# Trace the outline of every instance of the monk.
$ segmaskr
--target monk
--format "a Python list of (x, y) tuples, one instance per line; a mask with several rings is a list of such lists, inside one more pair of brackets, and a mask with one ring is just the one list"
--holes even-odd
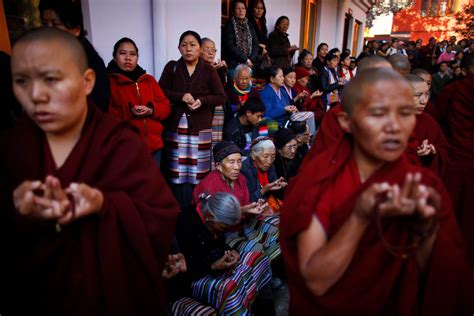
[(418, 141), (417, 153), (420, 158), (421, 164), (422, 166), (430, 169), (442, 178), (446, 169), (448, 144), (441, 129), (432, 116), (424, 112), (428, 102), (430, 94), (428, 85), (425, 80), (415, 75), (410, 74), (405, 76), (404, 78), (409, 81), (413, 89), (413, 99), (415, 110), (416, 118), (415, 135)]
[(101, 112), (92, 105), (87, 105), (87, 97), (94, 87), (95, 73), (87, 67), (86, 55), (79, 41), (62, 30), (45, 28), (28, 32), (15, 42), (12, 51), (12, 72), (14, 93), (26, 113), (11, 133), (1, 137), (1, 148), (6, 151), (0, 155), (0, 190), (1, 196), (0, 221), (2, 226), (1, 239), (8, 238), (10, 245), (2, 255), (2, 264), (8, 263), (8, 275), (0, 287), (8, 290), (6, 314), (27, 315), (164, 315), (166, 306), (162, 282), (162, 277), (178, 212), (178, 206), (159, 171), (151, 159), (136, 129)]
[(410, 74), (411, 69), (411, 65), (409, 60), (408, 57), (402, 54), (396, 54), (389, 56), (387, 59), (392, 66), (392, 68), (398, 72), (402, 75), (405, 75)]
[(474, 261), (474, 144), (474, 54), (469, 54), (464, 57), (460, 66), (466, 71), (466, 76), (461, 80), (454, 83), (446, 87), (442, 93), (449, 88), (450, 97), (448, 101), (438, 104), (440, 106), (439, 111), (445, 119), (445, 134), (449, 144), (448, 155), (448, 165), (445, 178), (445, 182), (453, 200), (453, 204), (463, 233), (468, 243), (470, 256)]
[[(426, 82), (428, 86), (428, 90), (431, 91), (432, 77), (430, 73), (426, 70), (422, 68), (416, 68), (411, 71), (411, 74), (418, 76)], [(438, 121), (438, 117), (436, 111), (430, 97), (425, 107), (424, 112), (430, 115)]]
[(337, 116), (344, 134), (310, 163), (306, 164), (289, 187), (281, 217), (281, 242), (290, 290), (290, 315), (303, 315), (310, 311), (315, 315), (472, 315), (471, 274), (448, 195), (440, 179), (427, 170), (411, 165), (403, 153), (416, 122), (412, 98), (412, 89), (402, 76), (391, 70), (375, 69), (358, 73), (343, 90), (342, 111)]

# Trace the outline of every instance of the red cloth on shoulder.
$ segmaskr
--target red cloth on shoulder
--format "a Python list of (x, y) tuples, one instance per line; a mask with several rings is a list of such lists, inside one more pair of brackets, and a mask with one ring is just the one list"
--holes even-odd
[(311, 91), (306, 87), (296, 82), (294, 88), (297, 94), (301, 93), (301, 92), (305, 91), (309, 94), (307, 95), (309, 96), (304, 99), (299, 109), (301, 111), (310, 111), (314, 113), (316, 122), (320, 125), (325, 115), (324, 106), (321, 97), (317, 97), (312, 99), (308, 97), (312, 94), (311, 93)]
[[(150, 157), (146, 146), (135, 129), (89, 105), (87, 118), (80, 138), (62, 166), (57, 170), (45, 145), (45, 134), (26, 115), (18, 124), (15, 130), (1, 141), (7, 153), (0, 157), (0, 181), (3, 208), (0, 216), (13, 227), (11, 239), (15, 241), (14, 252), (9, 256), (14, 266), (11, 288), (12, 302), (21, 301), (14, 310), (20, 314), (81, 315), (151, 315), (164, 314), (166, 306), (161, 274), (168, 255), (178, 211), (178, 205), (155, 164)], [(59, 178), (63, 187), (68, 187), (71, 182), (85, 183), (100, 190), (104, 196), (104, 203), (100, 214), (85, 217), (63, 226), (60, 233), (56, 233), (54, 222), (30, 220), (19, 215), (12, 204), (12, 191), (25, 180), (44, 180), (49, 173), (46, 168), (53, 170), (53, 175)]]
[[(440, 180), (430, 172), (410, 164), (406, 155), (393, 162), (386, 164), (362, 184), (351, 189), (348, 184), (357, 184), (352, 175), (356, 166), (352, 162), (352, 144), (349, 135), (343, 134), (311, 160), (305, 160), (299, 174), (288, 188), (284, 207), (281, 213), (280, 232), (280, 239), (290, 290), (290, 315), (303, 315), (309, 311), (318, 315), (416, 315), (418, 290), (424, 289), (424, 298), (420, 308), (424, 315), (463, 315), (472, 313), (472, 288), (471, 273), (463, 246), (463, 242), (456, 224), (448, 195)], [(314, 214), (324, 207), (329, 209), (329, 222), (326, 226), (329, 239), (336, 233), (351, 214), (357, 199), (364, 190), (373, 183), (385, 181), (392, 183), (402, 184), (407, 172), (421, 172), (423, 176), (422, 182), (433, 187), (442, 195), (442, 205), (439, 215), (440, 227), (432, 252), (429, 264), (425, 271), (426, 279), (420, 282), (420, 272), (413, 258), (403, 259), (395, 257), (385, 249), (372, 222), (362, 238), (351, 262), (341, 279), (324, 295), (317, 297), (309, 291), (299, 271), (297, 248), (297, 235), (308, 227)], [(386, 221), (384, 228), (384, 237), (392, 242), (403, 243), (408, 237), (407, 227), (402, 220), (397, 218)], [(341, 181), (347, 181), (346, 186), (341, 186)]]
[(436, 155), (432, 155), (420, 157), (421, 165), (432, 170), (436, 174), (437, 174), (442, 178), (446, 169), (448, 145), (443, 133), (440, 127), (430, 115), (422, 112), (420, 115), (416, 115), (416, 119), (415, 134), (418, 141), (417, 147), (422, 144), (423, 140), (428, 139), (429, 144), (433, 144), (436, 150)]

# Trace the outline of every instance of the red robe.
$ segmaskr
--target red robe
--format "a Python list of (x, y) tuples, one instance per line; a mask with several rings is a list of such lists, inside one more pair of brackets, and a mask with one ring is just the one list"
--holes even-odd
[(320, 125), (322, 121), (325, 114), (324, 107), (321, 97), (312, 98), (314, 99), (309, 98), (309, 95), (311, 95), (311, 91), (306, 87), (296, 82), (294, 88), (297, 94), (301, 93), (301, 92), (305, 91), (309, 94), (308, 95), (303, 101), (301, 105), (299, 106), (298, 110), (303, 111), (310, 111), (314, 113), (316, 122), (317, 122), (318, 126)]
[[(137, 131), (126, 124), (90, 106), (81, 136), (64, 163), (59, 169), (55, 167), (44, 132), (27, 117), (20, 121), (14, 131), (2, 139), (2, 147), (7, 153), (0, 156), (0, 184), (2, 205), (0, 222), (11, 230), (4, 232), (13, 243), (9, 254), (2, 254), (2, 258), (9, 258), (11, 262), (9, 275), (13, 284), (1, 283), (0, 287), (8, 287), (12, 307), (16, 300), (22, 302), (14, 307), (14, 314), (23, 315), (43, 314), (56, 315), (164, 315), (166, 306), (161, 274), (168, 254), (178, 212), (178, 206)], [(85, 183), (100, 190), (104, 196), (104, 203), (100, 214), (87, 216), (62, 227), (62, 232), (56, 232), (54, 222), (30, 220), (23, 217), (13, 208), (12, 191), (25, 180), (44, 180), (48, 173), (58, 177), (63, 187), (67, 187), (72, 182)]]
[[(417, 295), (420, 289), (424, 289), (424, 296), (420, 306), (423, 315), (467, 315), (472, 313), (472, 302), (471, 273), (463, 247), (462, 239), (458, 230), (448, 195), (440, 180), (430, 172), (410, 164), (406, 155), (391, 163), (387, 163), (361, 185), (352, 153), (352, 143), (347, 134), (343, 135), (312, 160), (308, 161), (288, 189), (284, 207), (281, 213), (280, 239), (290, 290), (290, 315), (303, 315), (309, 312), (316, 315), (416, 315)], [(422, 173), (423, 177), (422, 182), (435, 188), (442, 195), (442, 206), (439, 213), (440, 227), (425, 274), (426, 278), (420, 281), (420, 273), (414, 258), (402, 259), (394, 256), (386, 250), (379, 238), (374, 222), (370, 224), (359, 243), (358, 247), (350, 264), (340, 280), (329, 289), (326, 294), (316, 297), (308, 289), (299, 271), (296, 237), (309, 226), (313, 215), (318, 216), (330, 239), (336, 233), (351, 214), (357, 199), (364, 190), (373, 183), (384, 181), (401, 184), (409, 171)], [(402, 220), (396, 218), (387, 220), (384, 224), (384, 237), (394, 243), (403, 243), (408, 237), (407, 227)]]
[(449, 144), (448, 157), (448, 164), (445, 178), (445, 182), (453, 200), (453, 206), (456, 211), (461, 228), (468, 243), (471, 259), (474, 260), (474, 74), (468, 74), (464, 79), (451, 84), (452, 88), (451, 96), (448, 103), (440, 104), (442, 112), (446, 113), (445, 120), (445, 134)]
[(430, 115), (422, 112), (420, 115), (416, 115), (417, 122), (415, 128), (415, 134), (418, 141), (418, 147), (422, 144), (423, 140), (428, 139), (429, 144), (433, 144), (436, 150), (436, 155), (420, 156), (421, 165), (432, 170), (436, 174), (443, 178), (446, 168), (448, 144), (440, 127)]

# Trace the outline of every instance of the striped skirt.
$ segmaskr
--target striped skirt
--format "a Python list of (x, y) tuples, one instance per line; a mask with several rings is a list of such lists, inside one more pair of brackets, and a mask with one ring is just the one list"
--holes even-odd
[[(225, 117), (224, 114), (224, 110), (223, 106), (216, 106), (214, 112), (212, 123), (212, 148), (218, 143), (222, 141), (223, 137), (224, 121)], [(212, 158), (211, 160), (211, 169), (214, 170), (215, 168), (214, 160)], [(212, 155), (212, 150), (211, 153)]]
[(213, 316), (217, 315), (216, 310), (211, 307), (203, 305), (191, 298), (185, 297), (172, 303), (171, 308), (171, 315), (176, 316)]
[(226, 233), (226, 243), (231, 247), (238, 249), (239, 252), (263, 252), (271, 261), (278, 257), (281, 253), (279, 242), (279, 225), (280, 215), (271, 215), (260, 218), (255, 217), (244, 222), (243, 225), (243, 230), (239, 231), (231, 232)]
[(192, 283), (193, 298), (204, 304), (214, 307), (218, 312), (219, 315), (250, 315), (250, 308), (259, 290), (269, 283), (271, 278), (270, 269), (270, 262), (268, 258), (261, 253), (255, 252), (243, 253), (242, 251), (240, 260), (235, 267), (218, 277), (207, 276)]
[(197, 184), (207, 175), (210, 170), (211, 143), (212, 131), (208, 129), (197, 132), (191, 132), (188, 127), (188, 121), (184, 113), (179, 122), (177, 131), (172, 132), (168, 131), (164, 133), (167, 151), (167, 167), (169, 174), (169, 179), (171, 183), (178, 184), (188, 183)]

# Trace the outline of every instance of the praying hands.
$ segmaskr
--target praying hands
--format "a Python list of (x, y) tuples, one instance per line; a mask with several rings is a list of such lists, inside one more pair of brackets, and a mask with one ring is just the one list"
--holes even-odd
[(424, 139), (422, 143), (418, 148), (417, 150), (418, 156), (426, 156), (432, 154), (432, 155), (436, 155), (436, 150), (433, 144), (428, 143), (428, 139)]

